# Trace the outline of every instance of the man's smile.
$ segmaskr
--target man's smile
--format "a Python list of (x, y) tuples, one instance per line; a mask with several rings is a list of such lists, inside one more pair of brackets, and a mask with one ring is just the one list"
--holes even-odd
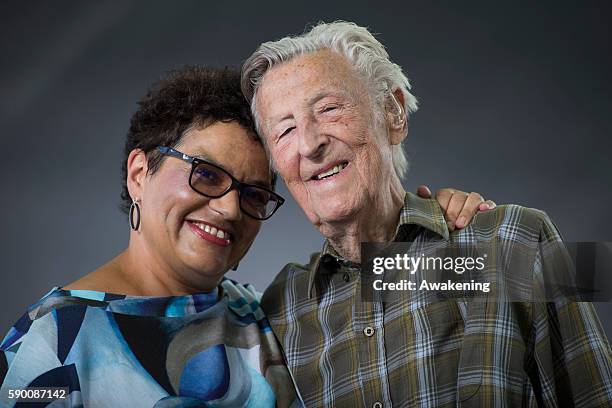
[(336, 176), (349, 166), (350, 162), (345, 160), (336, 161), (320, 167), (320, 168), (312, 172), (312, 175), (306, 177), (304, 181), (312, 181), (316, 182), (318, 181), (322, 181), (334, 178)]

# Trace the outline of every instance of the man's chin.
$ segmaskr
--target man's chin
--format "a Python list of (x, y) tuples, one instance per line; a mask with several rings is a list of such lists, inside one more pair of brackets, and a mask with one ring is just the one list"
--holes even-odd
[(350, 206), (345, 203), (338, 203), (338, 205), (333, 205), (332, 206), (333, 202), (329, 202), (322, 206), (318, 207), (314, 212), (316, 214), (316, 218), (322, 223), (327, 224), (335, 224), (345, 222), (352, 222), (355, 218), (356, 211), (353, 206)]

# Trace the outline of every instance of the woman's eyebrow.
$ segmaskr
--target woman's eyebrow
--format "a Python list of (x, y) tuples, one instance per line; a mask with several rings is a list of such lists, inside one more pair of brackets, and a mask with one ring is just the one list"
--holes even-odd
[[(229, 173), (236, 177), (227, 167), (217, 161), (205, 152), (201, 151), (197, 151), (190, 156), (209, 162), (223, 169)], [(267, 189), (271, 189), (271, 184), (261, 179), (255, 179), (247, 178), (241, 181), (242, 183), (249, 184), (259, 186)]]
[(225, 169), (225, 167), (223, 166), (210, 155), (205, 152), (200, 150), (196, 150), (193, 154), (190, 154), (190, 156), (209, 162)]
[(246, 184), (262, 187), (266, 189), (267, 189), (271, 190), (272, 188), (271, 184), (262, 180), (258, 179), (248, 179), (243, 182)]

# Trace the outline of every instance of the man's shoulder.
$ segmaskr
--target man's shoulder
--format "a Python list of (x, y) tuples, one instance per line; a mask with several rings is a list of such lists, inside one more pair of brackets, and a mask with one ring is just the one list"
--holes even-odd
[(293, 262), (286, 264), (263, 293), (261, 305), (267, 315), (271, 315), (280, 310), (284, 307), (285, 298), (288, 293), (292, 293), (294, 297), (307, 297), (308, 293), (311, 267), (318, 259), (321, 253), (317, 252), (310, 255), (309, 263), (303, 264)]
[(266, 292), (274, 287), (279, 287), (281, 288), (287, 285), (288, 283), (293, 282), (297, 279), (299, 280), (304, 279), (308, 280), (312, 265), (317, 262), (321, 252), (315, 252), (310, 255), (309, 263), (304, 264), (293, 262), (287, 263), (283, 268), (276, 276), (273, 281), (267, 289)]
[(538, 209), (526, 207), (514, 204), (505, 204), (488, 211), (477, 213), (472, 222), (465, 230), (458, 230), (457, 234), (473, 234), (478, 238), (485, 240), (497, 239), (514, 241), (521, 240), (537, 241), (542, 239), (546, 239), (558, 236), (557, 230), (548, 215), (543, 211)]

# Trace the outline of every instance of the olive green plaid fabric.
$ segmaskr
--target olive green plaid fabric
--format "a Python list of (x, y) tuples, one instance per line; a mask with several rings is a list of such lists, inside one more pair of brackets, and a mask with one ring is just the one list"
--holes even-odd
[[(359, 265), (342, 260), (326, 241), (321, 253), (314, 254), (308, 265), (288, 264), (264, 294), (262, 304), (276, 336), (283, 346), (287, 362), (307, 406), (312, 407), (449, 407), (453, 406), (494, 407), (572, 406), (587, 407), (612, 407), (612, 356), (608, 341), (591, 304), (576, 302), (482, 302), (462, 300), (447, 300), (422, 304), (410, 300), (387, 303), (361, 301)], [(561, 240), (557, 230), (544, 212), (512, 205), (499, 206), (494, 210), (478, 214), (467, 228), (449, 234), (440, 208), (435, 200), (426, 200), (407, 193), (395, 241), (428, 242), (487, 243), (503, 253), (512, 254), (516, 245)], [(535, 261), (534, 271), (541, 266)]]

